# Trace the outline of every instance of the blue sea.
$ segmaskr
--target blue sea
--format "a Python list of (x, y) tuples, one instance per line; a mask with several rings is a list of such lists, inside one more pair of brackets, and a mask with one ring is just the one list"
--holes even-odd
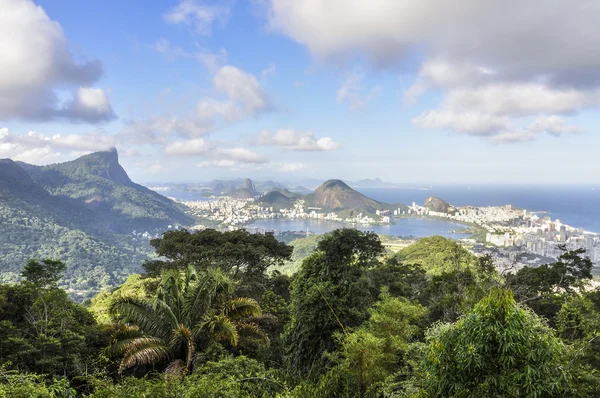
[(426, 190), (404, 188), (358, 189), (362, 194), (377, 200), (390, 203), (402, 203), (410, 205), (413, 201), (421, 205), (428, 196), (436, 196), (455, 206), (496, 206), (509, 204), (516, 208), (547, 212), (549, 216), (571, 226), (600, 234), (600, 186), (542, 186), (530, 185), (494, 186), (486, 185), (478, 186), (472, 185), (470, 186), (433, 186)]

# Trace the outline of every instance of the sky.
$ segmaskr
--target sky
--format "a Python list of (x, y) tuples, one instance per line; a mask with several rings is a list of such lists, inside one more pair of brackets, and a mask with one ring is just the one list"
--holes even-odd
[(44, 0), (0, 0), (0, 157), (36, 164), (49, 164), (73, 159), (84, 154), (116, 147), (122, 164), (136, 182), (189, 182), (241, 177), (295, 181), (309, 178), (354, 180), (378, 177), (391, 182), (433, 184), (447, 183), (600, 184), (600, 135), (597, 131), (600, 102), (600, 2), (584, 0), (459, 0), (451, 2), (432, 0), (184, 0), (180, 1)]

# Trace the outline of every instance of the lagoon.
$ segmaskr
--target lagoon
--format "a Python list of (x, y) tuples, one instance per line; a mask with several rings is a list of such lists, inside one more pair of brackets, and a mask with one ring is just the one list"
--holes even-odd
[(452, 230), (457, 230), (465, 228), (465, 225), (451, 221), (422, 218), (405, 218), (395, 219), (396, 224), (386, 225), (372, 225), (368, 226), (358, 225), (352, 225), (333, 221), (309, 219), (286, 219), (279, 218), (275, 219), (268, 219), (258, 220), (246, 226), (249, 231), (257, 230), (278, 231), (309, 231), (313, 233), (320, 234), (326, 233), (338, 228), (351, 227), (364, 231), (372, 231), (380, 235), (387, 235), (407, 237), (424, 237), (438, 235), (456, 239), (468, 237), (468, 234), (461, 234), (451, 233)]

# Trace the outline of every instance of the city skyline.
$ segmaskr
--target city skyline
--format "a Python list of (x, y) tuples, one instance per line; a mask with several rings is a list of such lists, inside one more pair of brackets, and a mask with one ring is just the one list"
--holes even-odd
[(600, 5), (585, 1), (546, 3), (542, 1), (500, 3), (464, 0), (451, 8), (430, 0), (418, 3), (378, 0), (365, 3), (272, 0), (240, 1), (103, 2), (0, 0), (0, 47), (6, 55), (0, 81), (0, 156), (37, 164), (62, 162), (83, 154), (116, 146), (125, 169), (135, 181), (191, 182), (242, 177), (295, 181), (309, 178), (355, 180), (378, 177), (395, 183), (436, 184), (443, 183), (600, 184), (599, 138), (595, 130), (600, 102), (600, 57), (595, 50), (600, 39), (594, 25), (600, 16)]

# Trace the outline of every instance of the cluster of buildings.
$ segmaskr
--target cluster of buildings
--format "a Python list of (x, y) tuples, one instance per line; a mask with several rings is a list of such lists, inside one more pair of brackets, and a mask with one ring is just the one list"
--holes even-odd
[(544, 257), (557, 258), (562, 252), (560, 248), (564, 244), (569, 250), (584, 248), (587, 255), (595, 263), (600, 263), (600, 238), (597, 234), (589, 232), (563, 224), (560, 220), (553, 220), (548, 216), (543, 216), (520, 209), (514, 209), (511, 205), (501, 206), (475, 207), (476, 206), (451, 207), (447, 213), (434, 212), (425, 207), (414, 204), (408, 208), (409, 214), (433, 217), (439, 217), (472, 225), (485, 231), (485, 239), (486, 243), (514, 252), (529, 253)]

